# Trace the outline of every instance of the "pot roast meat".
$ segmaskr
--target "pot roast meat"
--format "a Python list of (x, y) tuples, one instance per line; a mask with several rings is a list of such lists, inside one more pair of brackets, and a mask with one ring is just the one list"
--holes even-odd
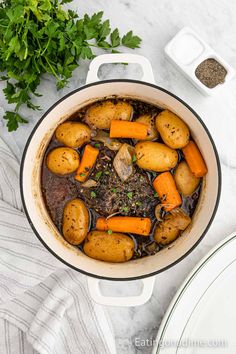
[(72, 199), (77, 198), (78, 193), (75, 184), (73, 183), (65, 177), (60, 177), (56, 175), (45, 169), (42, 176), (44, 181), (43, 185), (43, 189), (42, 191), (44, 196), (44, 200), (47, 208), (53, 221), (60, 230), (61, 226), (63, 210), (66, 202)]
[(90, 178), (97, 181), (97, 186), (94, 188), (84, 188), (78, 181), (77, 184), (78, 192), (81, 198), (84, 199), (87, 206), (103, 216), (108, 216), (117, 213), (121, 213), (122, 215), (137, 216), (144, 216), (142, 217), (153, 215), (154, 207), (158, 202), (158, 200), (155, 196), (155, 192), (150, 183), (149, 178), (146, 172), (142, 172), (135, 164), (133, 173), (125, 183), (121, 181), (113, 167), (113, 162), (116, 152), (112, 151), (105, 147), (102, 147), (94, 169), (90, 175)]

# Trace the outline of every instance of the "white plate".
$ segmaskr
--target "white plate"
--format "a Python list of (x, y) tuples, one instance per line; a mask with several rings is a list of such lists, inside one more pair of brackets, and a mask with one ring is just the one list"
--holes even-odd
[(218, 354), (236, 354), (236, 232), (218, 245), (199, 263), (186, 280), (174, 298), (163, 320), (159, 330), (153, 353), (164, 354), (207, 354), (211, 353)]

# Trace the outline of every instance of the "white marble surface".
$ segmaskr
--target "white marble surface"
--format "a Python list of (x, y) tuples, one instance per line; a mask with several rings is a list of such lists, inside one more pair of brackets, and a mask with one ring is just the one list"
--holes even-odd
[[(216, 96), (204, 98), (164, 57), (163, 50), (165, 45), (183, 26), (188, 25), (198, 32), (216, 51), (236, 69), (236, 43), (235, 39), (236, 27), (236, 2), (229, 0), (200, 0), (196, 1), (184, 0), (116, 0), (74, 1), (72, 5), (82, 14), (86, 12), (91, 13), (95, 11), (104, 10), (105, 16), (111, 19), (112, 26), (118, 26), (123, 32), (132, 29), (143, 38), (142, 47), (135, 52), (145, 55), (152, 62), (156, 83), (173, 92), (183, 99), (197, 111), (209, 128), (217, 146), (222, 164), (223, 180), (221, 203), (216, 217), (207, 235), (197, 248), (185, 259), (174, 267), (156, 277), (155, 289), (151, 300), (145, 305), (134, 308), (112, 308), (108, 309), (114, 329), (118, 353), (151, 353), (152, 348), (148, 346), (144, 347), (135, 346), (135, 338), (148, 339), (155, 338), (160, 322), (166, 309), (177, 289), (194, 265), (219, 241), (236, 229), (235, 205), (236, 187), (236, 78)], [(11, 145), (20, 157), (27, 138), (35, 123), (42, 113), (59, 98), (73, 89), (84, 84), (89, 62), (82, 62), (80, 68), (75, 73), (69, 87), (60, 92), (56, 92), (52, 79), (45, 78), (39, 89), (40, 92), (46, 92), (46, 95), (38, 100), (43, 109), (42, 112), (25, 111), (26, 116), (30, 118), (30, 124), (21, 128), (10, 136), (1, 125), (1, 134)], [(121, 68), (117, 67), (103, 69), (103, 75), (119, 76), (123, 74)], [(1, 93), (1, 105), (3, 110), (8, 107)], [(113, 286), (117, 292), (122, 293), (122, 289), (117, 284)], [(133, 77), (137, 78), (138, 71), (133, 70)]]

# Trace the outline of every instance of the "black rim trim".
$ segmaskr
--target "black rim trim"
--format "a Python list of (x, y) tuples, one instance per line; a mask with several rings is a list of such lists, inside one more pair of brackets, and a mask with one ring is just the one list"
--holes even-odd
[[(186, 103), (180, 98), (174, 94), (163, 88), (154, 84), (142, 81), (137, 80), (125, 79), (114, 79), (110, 80), (106, 80), (100, 81), (85, 85), (79, 88), (72, 91), (66, 95), (61, 98), (55, 103), (47, 110), (36, 124), (31, 133), (26, 143), (23, 153), (21, 161), (20, 170), (20, 191), (23, 207), (27, 218), (30, 225), (36, 236), (46, 249), (59, 260), (66, 265), (71, 268), (85, 275), (100, 279), (116, 281), (128, 281), (142, 279), (152, 276), (154, 276), (172, 267), (180, 262), (190, 254), (197, 246), (201, 241), (206, 234), (210, 227), (213, 221), (217, 211), (219, 204), (220, 199), (222, 182), (222, 178), (220, 162), (217, 150), (215, 144), (211, 135), (208, 129), (205, 124), (197, 113)], [(114, 82), (124, 82), (135, 83), (144, 85), (152, 87), (164, 92), (177, 100), (181, 103), (187, 108), (191, 111), (201, 124), (205, 130), (211, 142), (215, 155), (217, 163), (218, 173), (218, 190), (217, 197), (214, 209), (211, 217), (204, 231), (201, 236), (197, 241), (183, 256), (179, 258), (174, 262), (163, 268), (154, 272), (139, 276), (126, 278), (115, 278), (103, 276), (96, 275), (85, 271), (78, 268), (68, 263), (54, 252), (43, 240), (38, 232), (35, 228), (32, 222), (28, 212), (24, 198), (23, 189), (23, 172), (25, 159), (28, 148), (32, 138), (34, 134), (38, 127), (49, 112), (53, 110), (57, 105), (70, 96), (80, 91), (89, 87), (107, 83), (112, 83)]]

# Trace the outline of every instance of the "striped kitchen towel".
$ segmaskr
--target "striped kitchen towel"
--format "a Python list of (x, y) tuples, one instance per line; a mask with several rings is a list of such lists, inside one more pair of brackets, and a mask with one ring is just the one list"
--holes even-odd
[(94, 303), (89, 297), (86, 286), (86, 277), (68, 268), (51, 255), (43, 246), (33, 234), (22, 210), (19, 188), (19, 165), (17, 160), (6, 144), (0, 138), (0, 354), (24, 354), (38, 353), (48, 354), (53, 353), (57, 354), (104, 353), (116, 353), (115, 345), (111, 327), (104, 308)]

